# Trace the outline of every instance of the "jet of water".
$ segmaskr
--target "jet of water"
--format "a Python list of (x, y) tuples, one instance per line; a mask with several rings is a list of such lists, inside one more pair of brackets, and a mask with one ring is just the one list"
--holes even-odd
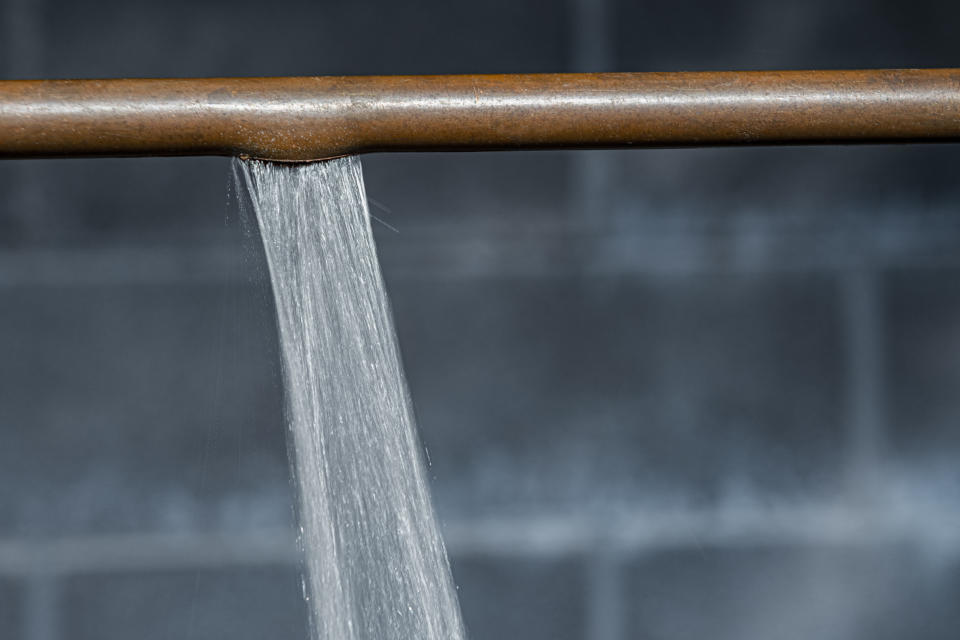
[(239, 193), (245, 189), (260, 225), (276, 304), (283, 361), (294, 476), (300, 491), (299, 517), (306, 562), (305, 584), (315, 638), (322, 640), (461, 640), (465, 636), (448, 561), (431, 503), (421, 451), (387, 297), (376, 254), (359, 159), (348, 157), (319, 163), (292, 165), (237, 160), (233, 169)]

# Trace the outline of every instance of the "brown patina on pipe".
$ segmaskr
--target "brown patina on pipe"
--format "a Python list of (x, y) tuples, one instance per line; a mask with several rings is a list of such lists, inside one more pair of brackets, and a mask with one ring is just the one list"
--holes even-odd
[(960, 140), (960, 69), (922, 70), (645, 73), (506, 75), (12, 81), (0, 81), (0, 157), (231, 155), (283, 161), (303, 161), (365, 152), (566, 148), (664, 147), (763, 144), (930, 142)]

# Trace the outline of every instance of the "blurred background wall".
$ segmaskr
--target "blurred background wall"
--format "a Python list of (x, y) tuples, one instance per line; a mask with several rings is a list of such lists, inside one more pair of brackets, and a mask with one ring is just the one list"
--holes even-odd
[[(940, 146), (370, 156), (364, 162), (382, 260), (466, 622), (474, 640), (956, 638), (960, 592), (960, 211), (956, 145)], [(228, 159), (141, 159), (0, 163), (0, 638), (31, 640), (304, 638), (272, 307), (255, 239), (245, 234), (228, 199)], [(960, 65), (955, 28), (960, 5), (943, 1), (577, 0), (392, 1), (0, 0), (0, 73), (4, 78), (899, 67)]]

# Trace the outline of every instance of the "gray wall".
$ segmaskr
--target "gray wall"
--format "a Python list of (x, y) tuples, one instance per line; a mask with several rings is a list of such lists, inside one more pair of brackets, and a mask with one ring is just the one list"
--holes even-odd
[[(957, 146), (372, 156), (365, 160), (367, 185), (379, 223), (376, 232), (464, 612), (473, 639), (737, 639), (956, 638), (960, 592), (960, 256)], [(221, 159), (7, 162), (0, 164), (0, 637), (27, 640), (154, 638), (305, 638), (292, 520), (272, 308), (256, 247), (227, 201), (229, 161)], [(957, 66), (957, 4), (944, 2), (673, 0), (334, 2), (1, 0), (0, 71), (4, 77), (174, 76), (924, 66)]]

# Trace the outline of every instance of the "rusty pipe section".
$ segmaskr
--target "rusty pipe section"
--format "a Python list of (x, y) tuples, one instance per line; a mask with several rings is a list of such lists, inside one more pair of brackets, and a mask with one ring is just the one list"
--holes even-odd
[(0, 82), (0, 157), (231, 155), (283, 161), (303, 161), (367, 152), (568, 148), (666, 147), (763, 144), (938, 142), (960, 140), (960, 69), (915, 70), (643, 73), (194, 79), (38, 80)]

